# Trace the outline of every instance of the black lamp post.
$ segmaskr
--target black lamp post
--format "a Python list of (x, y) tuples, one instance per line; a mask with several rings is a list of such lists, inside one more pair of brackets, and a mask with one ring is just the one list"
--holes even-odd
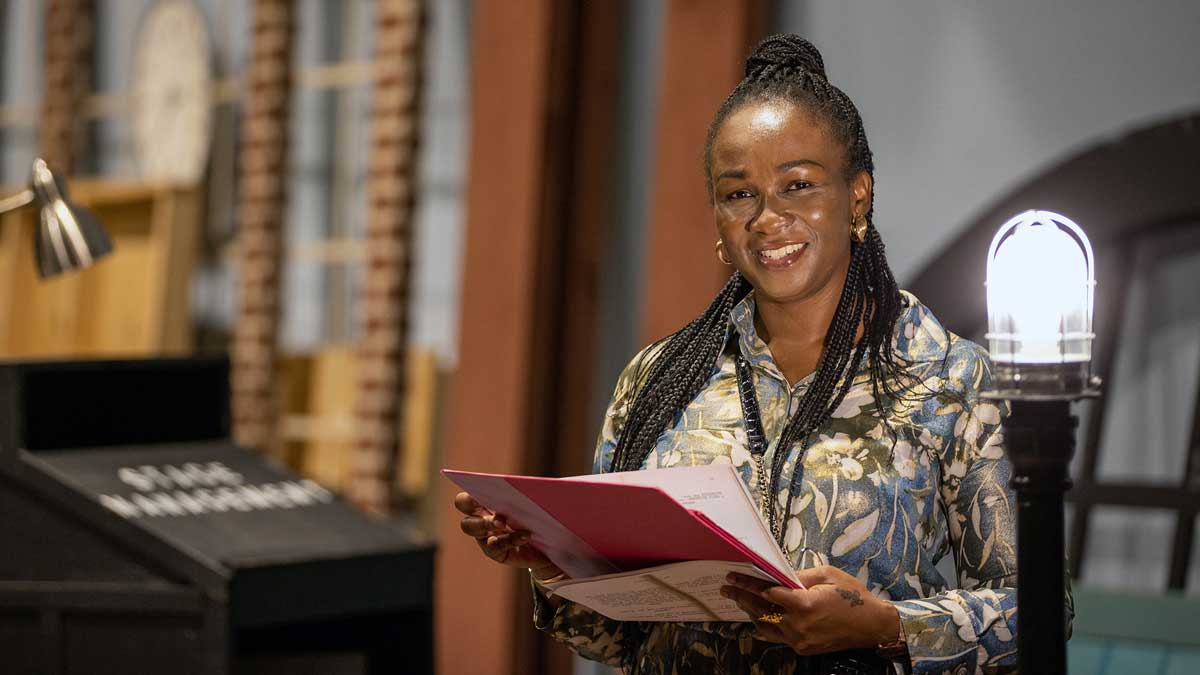
[(1003, 421), (1006, 448), (1013, 466), (1012, 486), (1017, 495), (1018, 609), (1018, 659), (1020, 673), (1066, 674), (1064, 519), (1064, 493), (1070, 487), (1069, 464), (1074, 451), (1077, 420), (1069, 408), (1072, 401), (1096, 395), (1098, 382), (1090, 373), (1094, 287), (1094, 258), (1088, 238), (1075, 223), (1061, 215), (1046, 211), (1027, 211), (1005, 222), (993, 239), (987, 259), (988, 336), (994, 366), (993, 387), (984, 397), (1011, 401), (1011, 415)]

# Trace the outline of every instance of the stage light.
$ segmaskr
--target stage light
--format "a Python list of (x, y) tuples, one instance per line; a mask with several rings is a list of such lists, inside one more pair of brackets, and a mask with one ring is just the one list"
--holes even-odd
[(1094, 290), (1094, 255), (1088, 238), (1076, 223), (1057, 213), (1030, 210), (1013, 217), (999, 229), (992, 241), (987, 258), (987, 292), (990, 352), (996, 368), (994, 380), (998, 391), (1016, 394), (1057, 396), (1082, 394), (1089, 386), (1093, 336), (1092, 325)]

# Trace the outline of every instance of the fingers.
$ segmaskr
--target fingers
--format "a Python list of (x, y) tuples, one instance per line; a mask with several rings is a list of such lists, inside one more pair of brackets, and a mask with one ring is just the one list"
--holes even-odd
[(486, 555), (495, 560), (502, 563), (506, 562), (508, 557), (518, 548), (528, 543), (529, 539), (528, 533), (515, 533), (508, 533), (490, 536), (484, 539), (479, 539), (480, 545)]
[(845, 574), (844, 572), (828, 565), (818, 567), (800, 570), (796, 571), (797, 577), (805, 588), (823, 584), (835, 583), (835, 574)]
[(803, 590), (792, 589), (759, 579), (731, 572), (726, 578), (733, 586), (764, 601), (768, 605), (793, 609), (803, 609), (803, 604), (800, 600), (800, 594), (807, 592)]
[(729, 584), (750, 592), (758, 595), (768, 588), (778, 585), (773, 582), (766, 581), (753, 577), (733, 572), (727, 575), (726, 580)]
[(773, 586), (762, 592), (759, 596), (771, 604), (780, 606), (787, 611), (801, 613), (811, 609), (811, 606), (807, 590), (799, 589), (792, 589), (781, 586)]
[(544, 566), (549, 562), (542, 553), (532, 546), (526, 546), (533, 540), (529, 531), (515, 529), (509, 525), (504, 516), (492, 512), (478, 502), (468, 492), (460, 492), (455, 495), (454, 502), (455, 508), (465, 516), (460, 519), (460, 528), (463, 533), (473, 538), (483, 553), (496, 562), (521, 567)]
[(747, 617), (757, 625), (761, 623), (758, 619), (766, 614), (780, 613), (780, 608), (764, 600), (758, 595), (733, 586), (723, 586), (721, 593), (724, 597), (733, 600), (740, 610), (746, 613)]
[(477, 539), (512, 532), (502, 517), (493, 513), (481, 505), (468, 492), (460, 492), (455, 495), (454, 502), (455, 508), (468, 517), (460, 519), (460, 528), (464, 533)]
[(759, 640), (783, 644), (789, 644), (781, 625), (762, 621), (758, 619), (766, 614), (783, 613), (783, 608), (762, 598), (759, 592), (750, 591), (737, 586), (723, 586), (721, 592), (723, 596), (732, 599), (738, 606), (751, 620), (755, 628), (754, 637)]
[(467, 492), (460, 492), (455, 497), (454, 502), (457, 509), (467, 516), (460, 521), (460, 528), (464, 533), (477, 539), (515, 532), (508, 524), (502, 515), (494, 514), (476, 501)]
[(483, 516), (468, 516), (461, 519), (460, 527), (464, 533), (476, 538), (481, 538), (515, 532), (501, 516), (488, 514)]
[(789, 644), (783, 631), (779, 625), (754, 620), (753, 624), (755, 628), (754, 633), (754, 637), (762, 641), (784, 644)]
[(486, 537), (491, 535), (491, 531), (490, 524), (481, 517), (473, 517), (469, 516), (461, 519), (460, 524), (460, 529), (467, 535), (478, 539)]
[(487, 512), (468, 492), (458, 492), (454, 499), (454, 504), (457, 509), (464, 514), (472, 516), (481, 515)]

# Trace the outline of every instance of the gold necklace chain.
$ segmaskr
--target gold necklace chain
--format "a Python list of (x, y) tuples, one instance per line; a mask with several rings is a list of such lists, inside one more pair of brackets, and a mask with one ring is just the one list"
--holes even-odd
[(759, 484), (761, 496), (760, 501), (760, 511), (766, 518), (771, 533), (777, 541), (780, 536), (778, 521), (772, 508), (769, 481), (764, 468), (764, 454), (753, 454), (759, 478)]

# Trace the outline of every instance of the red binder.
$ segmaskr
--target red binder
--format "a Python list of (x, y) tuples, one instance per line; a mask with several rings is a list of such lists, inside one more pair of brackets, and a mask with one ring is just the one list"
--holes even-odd
[(531, 543), (571, 576), (591, 576), (601, 571), (580, 569), (580, 561), (600, 558), (611, 566), (610, 571), (630, 571), (665, 563), (693, 560), (710, 560), (751, 563), (782, 585), (799, 588), (790, 575), (778, 569), (699, 512), (688, 510), (659, 488), (643, 486), (476, 473), (446, 470), (442, 472), (492, 512), (503, 515), (514, 528), (527, 529), (533, 534)]

